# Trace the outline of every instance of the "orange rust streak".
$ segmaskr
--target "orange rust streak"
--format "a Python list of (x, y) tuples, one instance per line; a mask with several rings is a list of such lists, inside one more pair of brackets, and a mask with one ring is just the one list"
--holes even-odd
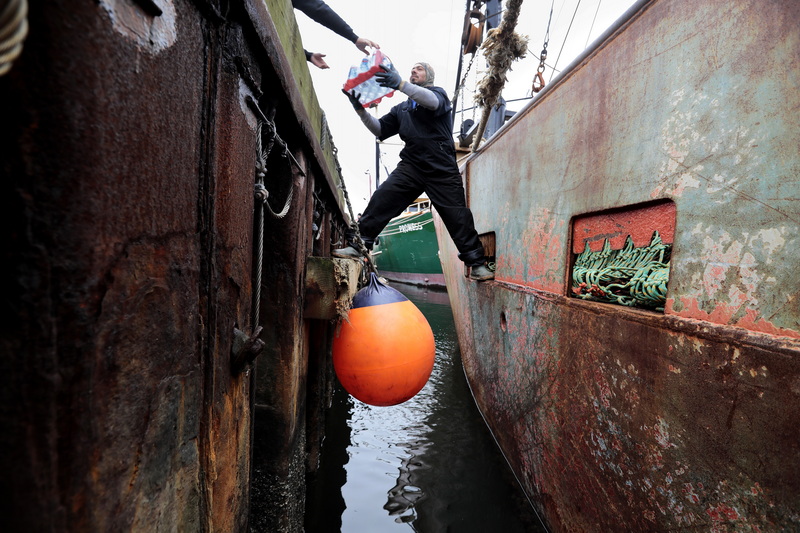
[(732, 318), (740, 308), (719, 303), (711, 313), (700, 309), (697, 299), (686, 297), (680, 299), (683, 309), (675, 312), (674, 305), (675, 299), (668, 298), (665, 307), (665, 314), (706, 321), (718, 324), (735, 326), (756, 332), (793, 338), (800, 338), (800, 332), (786, 328), (781, 328), (762, 318), (758, 318), (758, 311), (751, 309), (747, 310), (744, 316), (735, 323), (731, 323)]
[(669, 244), (673, 243), (675, 226), (676, 208), (674, 203), (669, 202), (650, 206), (603, 213), (576, 218), (573, 225), (573, 253), (577, 254), (583, 252), (587, 241), (592, 251), (602, 250), (603, 242), (608, 239), (612, 249), (622, 249), (629, 234), (636, 248), (646, 246), (650, 243), (654, 231), (658, 230), (663, 242)]

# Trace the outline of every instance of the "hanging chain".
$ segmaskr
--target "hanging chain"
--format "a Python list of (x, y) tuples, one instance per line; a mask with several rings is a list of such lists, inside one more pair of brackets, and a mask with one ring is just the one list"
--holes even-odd
[(545, 62), (547, 55), (547, 46), (548, 42), (545, 41), (540, 57), (540, 63), (534, 76), (532, 87), (532, 92), (537, 93), (543, 89), (545, 85), (543, 74), (545, 67)]
[[(480, 69), (476, 68), (477, 69), (473, 72), (474, 76), (473, 84), (477, 89), (479, 75), (478, 74)], [(476, 118), (476, 111), (478, 107), (479, 106), (473, 104), (471, 107), (472, 111), (472, 117), (471, 117), (473, 121), (474, 122)]]
[[(477, 54), (472, 54), (472, 56), (466, 70), (458, 87), (455, 93), (451, 102), (451, 105), (456, 102), (465, 85), (467, 77), (469, 73), (474, 61)], [(463, 106), (463, 100), (462, 102), (462, 108)]]
[(535, 74), (532, 86), (532, 92), (537, 93), (543, 89), (545, 85), (543, 75), (545, 68), (545, 61), (547, 57), (547, 48), (550, 36), (550, 25), (552, 20), (553, 8), (553, 4), (551, 4), (551, 8), (548, 23), (543, 45), (543, 48), (540, 55), (540, 63), (537, 69), (537, 73)]

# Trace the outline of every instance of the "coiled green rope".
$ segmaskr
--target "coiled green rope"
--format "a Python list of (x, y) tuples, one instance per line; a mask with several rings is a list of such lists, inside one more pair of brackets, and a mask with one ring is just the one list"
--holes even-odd
[(634, 307), (641, 307), (662, 311), (666, 301), (667, 286), (669, 279), (669, 260), (672, 246), (664, 243), (656, 230), (648, 246), (635, 248), (629, 235), (622, 250), (612, 250), (607, 238), (600, 252), (592, 252), (587, 244), (584, 251), (577, 256), (573, 269), (572, 284), (573, 296), (586, 300), (599, 301)]

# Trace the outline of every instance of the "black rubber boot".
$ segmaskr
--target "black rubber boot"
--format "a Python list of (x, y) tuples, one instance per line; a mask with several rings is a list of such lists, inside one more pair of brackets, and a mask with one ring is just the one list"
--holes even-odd
[(489, 269), (486, 264), (471, 267), (470, 272), (470, 278), (474, 280), (481, 281), (489, 280), (494, 279), (495, 275), (493, 271)]
[(347, 246), (343, 248), (335, 249), (331, 252), (334, 257), (340, 258), (357, 259), (361, 259), (362, 255), (357, 249), (352, 246)]

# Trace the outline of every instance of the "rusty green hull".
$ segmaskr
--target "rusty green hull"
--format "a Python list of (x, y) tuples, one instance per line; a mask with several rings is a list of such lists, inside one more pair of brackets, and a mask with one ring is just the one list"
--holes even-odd
[[(469, 281), (449, 239), (441, 238), (441, 257), (467, 376), (477, 403), (524, 490), (553, 531), (792, 531), (800, 529), (800, 304), (795, 283), (800, 256), (800, 121), (800, 9), (791, 1), (642, 1), (462, 165), (465, 186), (478, 231), (497, 264), (496, 281)], [(639, 309), (575, 298), (571, 286), (572, 264), (584, 244), (583, 231), (606, 238), (601, 218), (667, 205), (668, 221), (651, 218), (627, 228), (632, 232), (670, 231), (669, 280), (663, 310)], [(446, 230), (436, 221), (440, 238)]]

